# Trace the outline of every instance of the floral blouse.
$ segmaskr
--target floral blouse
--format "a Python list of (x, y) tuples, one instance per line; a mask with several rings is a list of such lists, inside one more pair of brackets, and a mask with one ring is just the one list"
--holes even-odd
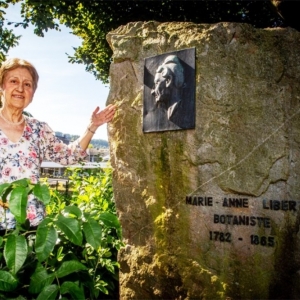
[[(52, 130), (47, 123), (39, 121), (24, 115), (26, 123), (23, 133), (18, 142), (11, 142), (0, 129), (0, 184), (7, 183), (24, 178), (29, 178), (33, 184), (39, 182), (40, 168), (43, 159), (53, 161), (63, 165), (67, 165), (75, 163), (82, 159), (86, 156), (86, 152), (82, 150), (77, 140), (67, 145), (57, 138)], [(27, 218), (29, 219), (31, 226), (36, 226), (41, 222), (45, 215), (45, 209), (43, 204), (31, 195), (29, 195), (27, 207)], [(15, 228), (15, 220), (9, 209), (6, 210), (0, 205), (0, 230)]]

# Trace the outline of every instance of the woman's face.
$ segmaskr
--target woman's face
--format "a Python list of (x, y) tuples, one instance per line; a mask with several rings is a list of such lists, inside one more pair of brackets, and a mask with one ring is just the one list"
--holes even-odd
[(25, 68), (17, 68), (7, 72), (5, 75), (2, 86), (3, 96), (4, 100), (3, 103), (4, 107), (15, 109), (25, 109), (29, 105), (33, 98), (34, 93), (33, 80), (31, 75), (29, 71)]

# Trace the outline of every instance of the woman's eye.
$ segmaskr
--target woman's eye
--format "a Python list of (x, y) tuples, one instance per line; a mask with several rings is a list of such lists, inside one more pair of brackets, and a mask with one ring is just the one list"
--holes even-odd
[(27, 87), (31, 87), (31, 84), (29, 83), (25, 83), (26, 88)]

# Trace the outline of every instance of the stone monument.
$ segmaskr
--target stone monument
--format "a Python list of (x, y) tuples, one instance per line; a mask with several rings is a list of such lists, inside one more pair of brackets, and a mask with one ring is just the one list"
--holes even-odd
[[(138, 22), (122, 26), (106, 35), (113, 52), (113, 59), (110, 72), (110, 90), (108, 102), (119, 106), (114, 121), (108, 126), (115, 201), (122, 226), (125, 247), (119, 251), (120, 273), (120, 299), (300, 299), (300, 293), (300, 111), (300, 33), (291, 28), (256, 29), (246, 24), (226, 23), (210, 24)], [(196, 53), (195, 90), (195, 128), (190, 129), (143, 133), (143, 114), (144, 68), (145, 58), (193, 47)]]

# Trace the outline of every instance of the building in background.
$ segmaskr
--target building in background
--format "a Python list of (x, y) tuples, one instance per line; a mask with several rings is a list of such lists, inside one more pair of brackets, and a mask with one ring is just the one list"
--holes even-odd
[[(87, 150), (88, 154), (82, 164), (78, 164), (74, 165), (64, 166), (54, 162), (43, 160), (41, 167), (41, 171), (42, 177), (63, 177), (64, 173), (67, 168), (72, 168), (72, 167), (89, 169), (94, 168), (104, 168), (109, 167), (109, 148), (94, 148), (92, 147)], [(55, 136), (66, 144), (68, 145), (76, 136), (73, 136), (69, 134), (64, 134), (61, 132), (55, 132)]]

